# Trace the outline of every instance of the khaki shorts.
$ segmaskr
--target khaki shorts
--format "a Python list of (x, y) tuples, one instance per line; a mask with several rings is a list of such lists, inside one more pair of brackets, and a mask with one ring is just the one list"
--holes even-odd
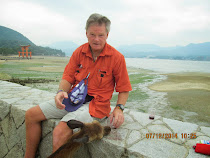
[(72, 119), (74, 119), (85, 123), (89, 122), (93, 122), (91, 121), (96, 120), (102, 123), (104, 123), (107, 117), (105, 117), (101, 119), (93, 117), (89, 114), (89, 102), (85, 104), (83, 104), (80, 108), (73, 112), (69, 112), (64, 109), (58, 109), (55, 104), (55, 100), (51, 100), (40, 104), (39, 106), (41, 109), (47, 120), (48, 119), (62, 119), (59, 121), (67, 122)]

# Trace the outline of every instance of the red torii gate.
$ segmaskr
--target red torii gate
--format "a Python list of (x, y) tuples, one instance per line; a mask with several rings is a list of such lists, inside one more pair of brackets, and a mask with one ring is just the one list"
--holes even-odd
[(28, 58), (28, 54), (30, 54), (30, 58), (31, 60), (31, 56), (32, 52), (28, 52), (28, 47), (30, 47), (30, 45), (22, 45), (20, 46), (22, 51), (23, 52), (17, 52), (19, 53), (19, 59), (21, 54), (22, 53), (22, 57), (24, 58), (24, 54), (26, 54), (27, 59)]

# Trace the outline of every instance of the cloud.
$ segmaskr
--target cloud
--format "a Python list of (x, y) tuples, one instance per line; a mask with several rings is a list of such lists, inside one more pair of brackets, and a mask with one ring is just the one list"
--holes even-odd
[(77, 21), (57, 12), (55, 12), (41, 5), (28, 2), (14, 1), (8, 1), (5, 6), (0, 7), (1, 11), (0, 17), (1, 23), (1, 24), (14, 29), (26, 35), (30, 39), (34, 39), (32, 41), (38, 44), (48, 44), (55, 40), (61, 40), (61, 39), (65, 40), (69, 39), (70, 36), (72, 38), (70, 39), (78, 38), (79, 34), (75, 34), (75, 32), (78, 32), (78, 21)]
[[(169, 0), (157, 0), (153, 1), (149, 0), (135, 0), (129, 1), (123, 0), (124, 3), (127, 7), (123, 12), (117, 13), (116, 17), (120, 17), (116, 25), (115, 31), (117, 31), (116, 36), (121, 36), (120, 38), (122, 43), (153, 43), (161, 45), (168, 45), (185, 44), (193, 42), (196, 42), (196, 36), (192, 40), (191, 36), (187, 36), (186, 32), (190, 32), (196, 35), (203, 30), (209, 31), (210, 21), (210, 9), (205, 5), (210, 3), (207, 1), (199, 1), (200, 3), (185, 0), (180, 1), (180, 0), (175, 1)], [(210, 41), (205, 36), (202, 42)], [(173, 39), (177, 39), (179, 36), (179, 40), (171, 40)], [(182, 41), (183, 38), (187, 40)], [(201, 38), (198, 39), (201, 41)]]
[(85, 34), (85, 23), (90, 14), (97, 12), (107, 16), (112, 21), (111, 30), (108, 40), (109, 43), (115, 46), (126, 44), (140, 44), (145, 43), (157, 44), (162, 46), (183, 45), (193, 42), (205, 42), (210, 40), (206, 35), (210, 33), (210, 0), (204, 0), (199, 1), (195, 0), (142, 0), (108, 0), (101, 2), (93, 0), (84, 1), (80, 0), (75, 1), (71, 0), (65, 0), (61, 1), (57, 0), (53, 1), (49, 0), (2, 0), (0, 7), (0, 24), (13, 29), (19, 31), (35, 43), (40, 45), (44, 45), (58, 41), (71, 40), (77, 44), (81, 44), (87, 41)]

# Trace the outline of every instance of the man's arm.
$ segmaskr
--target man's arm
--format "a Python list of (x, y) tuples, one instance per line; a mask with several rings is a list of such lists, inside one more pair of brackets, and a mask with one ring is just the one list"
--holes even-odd
[(72, 85), (71, 83), (70, 83), (66, 80), (62, 79), (59, 86), (59, 90), (55, 97), (55, 99), (56, 107), (60, 109), (64, 109), (65, 107), (64, 103), (63, 105), (62, 102), (64, 98), (68, 98), (68, 96), (67, 92), (71, 89)]
[[(123, 124), (124, 120), (124, 115), (122, 110), (118, 108), (115, 108), (110, 116), (110, 123), (111, 121), (112, 123), (113, 119), (114, 116), (114, 120), (113, 124), (115, 128), (118, 128)], [(117, 104), (121, 104), (125, 106), (127, 100), (129, 95), (129, 92), (120, 92), (118, 95), (118, 97)]]

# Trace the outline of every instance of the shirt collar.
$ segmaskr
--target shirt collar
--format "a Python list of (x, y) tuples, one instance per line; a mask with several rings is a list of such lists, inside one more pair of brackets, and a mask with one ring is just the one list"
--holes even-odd
[[(112, 55), (112, 54), (110, 50), (109, 49), (110, 45), (106, 43), (102, 51), (99, 56), (107, 56), (105, 55), (110, 56)], [(82, 52), (86, 54), (86, 56), (92, 57), (92, 56), (90, 48), (89, 43), (85, 43), (83, 49), (82, 47)]]

